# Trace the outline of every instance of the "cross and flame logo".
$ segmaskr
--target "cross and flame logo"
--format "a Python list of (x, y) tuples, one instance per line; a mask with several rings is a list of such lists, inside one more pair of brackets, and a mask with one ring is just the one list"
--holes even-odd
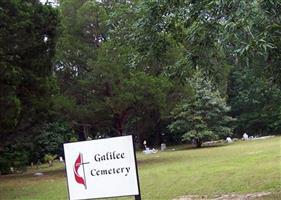
[[(80, 184), (84, 185), (85, 189), (87, 189), (87, 185), (86, 181), (85, 170), (84, 166), (85, 164), (89, 164), (89, 162), (85, 162), (84, 164), (83, 159), (83, 154), (81, 153), (80, 152), (74, 164), (74, 166), (73, 170), (75, 179), (78, 184)], [(82, 165), (83, 177), (78, 173), (78, 171), (81, 165)]]

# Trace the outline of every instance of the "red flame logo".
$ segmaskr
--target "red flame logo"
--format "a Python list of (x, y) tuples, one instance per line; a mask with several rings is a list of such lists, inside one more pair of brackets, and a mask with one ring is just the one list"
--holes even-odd
[[(80, 184), (84, 185), (85, 189), (87, 189), (86, 180), (84, 166), (84, 164), (87, 164), (85, 163), (83, 163), (83, 154), (81, 153), (80, 152), (75, 162), (74, 167), (74, 173), (75, 179), (78, 184)], [(85, 177), (81, 177), (78, 172), (78, 168), (79, 169), (82, 164), (83, 169), (82, 167), (83, 171), (83, 176)]]

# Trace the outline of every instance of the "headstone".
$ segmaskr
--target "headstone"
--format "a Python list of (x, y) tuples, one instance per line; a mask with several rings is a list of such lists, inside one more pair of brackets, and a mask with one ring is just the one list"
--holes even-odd
[(147, 141), (145, 140), (144, 139), (143, 144), (145, 148), (146, 149), (147, 149), (147, 145), (146, 147)]
[(146, 154), (151, 154), (152, 153), (150, 149), (147, 147), (146, 147), (144, 151), (143, 149), (143, 153)]
[(167, 150), (165, 149), (167, 148), (165, 143), (162, 143), (161, 146), (161, 151)]
[(153, 148), (152, 151), (152, 153), (157, 153), (158, 151), (158, 150)]
[(158, 152), (158, 150), (153, 148), (152, 149), (148, 148), (147, 148), (142, 152), (145, 154), (153, 154)]
[(243, 134), (243, 139), (246, 140), (248, 140), (248, 134), (246, 133)]
[(227, 143), (232, 143), (232, 139), (229, 137), (227, 137), (226, 140)]
[(34, 172), (34, 176), (43, 176), (43, 173), (39, 172), (35, 173)]

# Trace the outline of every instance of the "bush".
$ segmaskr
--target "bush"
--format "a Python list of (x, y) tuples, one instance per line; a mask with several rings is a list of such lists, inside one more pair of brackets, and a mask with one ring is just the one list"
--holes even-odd
[(3, 150), (0, 154), (0, 170), (1, 174), (7, 174), (11, 173), (11, 167), (13, 167), (15, 171), (22, 171), (26, 170), (26, 166), (27, 166), (30, 160), (30, 149), (28, 145), (27, 144), (17, 143), (15, 144), (4, 147), (4, 152)]
[(37, 163), (44, 161), (52, 165), (53, 160), (55, 159), (57, 155), (63, 155), (63, 143), (76, 140), (75, 136), (69, 127), (66, 123), (60, 123), (56, 122), (54, 123), (48, 123), (42, 128), (37, 130), (38, 132), (37, 136), (29, 135), (29, 136), (16, 141), (11, 145), (5, 146), (3, 150), (0, 153), (0, 174), (7, 174), (12, 173), (11, 168), (12, 166), (16, 172), (25, 170), (27, 165), (32, 162)]
[(46, 154), (44, 157), (44, 161), (49, 164), (49, 167), (53, 166), (53, 162), (57, 157), (57, 155)]
[(63, 155), (63, 144), (64, 142), (68, 142), (75, 139), (74, 135), (69, 127), (66, 123), (60, 123), (56, 122), (54, 123), (50, 123), (46, 124), (44, 129), (41, 134), (36, 137), (34, 142), (33, 159), (36, 162), (40, 160), (40, 161), (44, 161), (45, 156), (48, 155), (59, 155), (59, 156)]

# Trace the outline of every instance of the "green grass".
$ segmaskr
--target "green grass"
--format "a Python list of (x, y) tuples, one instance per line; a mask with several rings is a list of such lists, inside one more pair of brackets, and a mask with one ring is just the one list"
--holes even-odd
[[(281, 191), (281, 160), (280, 137), (276, 137), (269, 139), (243, 142), (243, 141), (224, 146), (204, 148), (200, 149), (187, 149), (183, 146), (176, 147), (175, 151), (169, 150), (155, 154), (149, 155), (137, 154), (141, 187), (141, 191), (143, 200), (170, 200), (174, 198), (186, 195), (201, 195), (205, 194), (211, 196), (219, 194), (236, 193), (242, 194), (266, 191), (272, 192), (272, 195), (260, 199), (280, 199)], [(52, 169), (48, 168), (39, 169), (39, 171), (44, 171), (45, 175), (41, 177), (35, 177), (31, 174), (36, 170), (30, 170), (26, 173), (18, 175), (0, 176), (0, 200), (7, 200), (13, 199), (24, 200), (53, 200), (67, 199), (67, 191), (66, 180), (62, 164), (56, 164)], [(119, 199), (134, 199), (132, 197)]]

